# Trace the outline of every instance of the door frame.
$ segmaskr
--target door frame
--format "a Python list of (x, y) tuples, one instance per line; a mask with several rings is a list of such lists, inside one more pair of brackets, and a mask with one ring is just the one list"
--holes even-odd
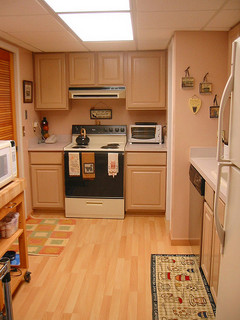
[[(24, 178), (24, 159), (23, 148), (22, 127), (22, 114), (21, 109), (22, 105), (21, 94), (21, 87), (20, 72), (19, 53), (19, 49), (15, 46), (13, 45), (0, 40), (0, 46), (1, 48), (10, 52), (13, 53), (14, 76), (14, 83), (15, 103), (16, 125), (16, 130), (18, 146), (18, 173), (20, 178)], [(24, 191), (25, 205), (25, 212), (27, 212), (26, 209), (26, 194)]]

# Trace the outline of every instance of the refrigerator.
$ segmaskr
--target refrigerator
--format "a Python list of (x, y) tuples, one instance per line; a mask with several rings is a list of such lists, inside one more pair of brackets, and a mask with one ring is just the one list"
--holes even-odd
[[(215, 208), (214, 213), (215, 223), (221, 244), (221, 259), (219, 275), (218, 296), (216, 318), (218, 320), (240, 320), (240, 37), (233, 43), (232, 50), (231, 73), (222, 95), (219, 112), (217, 156), (218, 166), (218, 176), (215, 197)], [(220, 186), (220, 179), (224, 166), (229, 168), (227, 201), (226, 202), (224, 227), (220, 224), (218, 216), (218, 207), (217, 202)], [(222, 157), (222, 150), (223, 146), (221, 141), (223, 125), (223, 118), (225, 106), (229, 103), (230, 99), (230, 112), (228, 144), (229, 150), (229, 155), (227, 159)]]

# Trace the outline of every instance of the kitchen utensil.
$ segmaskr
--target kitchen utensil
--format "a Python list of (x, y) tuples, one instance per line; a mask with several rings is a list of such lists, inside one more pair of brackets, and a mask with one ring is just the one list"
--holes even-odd
[(89, 137), (87, 137), (86, 133), (86, 129), (84, 128), (81, 129), (81, 133), (76, 139), (76, 143), (79, 145), (88, 145), (89, 141), (90, 141)]

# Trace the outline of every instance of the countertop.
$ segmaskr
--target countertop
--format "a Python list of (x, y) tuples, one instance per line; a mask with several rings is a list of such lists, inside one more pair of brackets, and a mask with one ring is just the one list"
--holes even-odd
[[(216, 189), (217, 178), (216, 174), (217, 170), (216, 151), (216, 148), (191, 148), (190, 153), (190, 162), (197, 170), (211, 187), (215, 192)], [(222, 200), (226, 203), (227, 191), (227, 185), (225, 181), (221, 182), (220, 190), (220, 194), (219, 195)]]
[(71, 136), (69, 135), (58, 135), (57, 138), (57, 142), (52, 144), (42, 143), (38, 143), (38, 139), (33, 139), (29, 141), (28, 150), (29, 151), (63, 151), (64, 147), (71, 142)]
[(132, 144), (128, 142), (126, 145), (125, 150), (127, 152), (165, 152), (167, 151), (167, 147), (166, 144)]

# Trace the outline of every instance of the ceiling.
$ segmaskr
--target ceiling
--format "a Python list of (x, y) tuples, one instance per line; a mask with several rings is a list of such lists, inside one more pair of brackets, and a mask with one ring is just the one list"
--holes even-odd
[(20, 46), (35, 52), (99, 51), (124, 50), (151, 50), (166, 49), (169, 42), (174, 32), (178, 30), (197, 31), (227, 31), (240, 21), (240, 0), (130, 0), (131, 4), (134, 37), (134, 41), (90, 42), (82, 42), (55, 14), (42, 0), (0, 0), (0, 37)]

